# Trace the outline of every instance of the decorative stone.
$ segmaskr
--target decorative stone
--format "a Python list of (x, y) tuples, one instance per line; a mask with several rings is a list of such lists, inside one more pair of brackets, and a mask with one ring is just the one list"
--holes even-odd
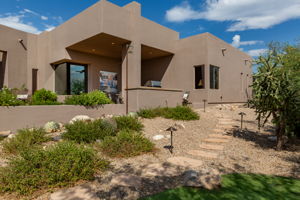
[(202, 140), (205, 142), (216, 143), (226, 143), (230, 141), (226, 139), (209, 138), (207, 139)]
[(216, 189), (220, 188), (221, 184), (221, 178), (220, 174), (217, 170), (213, 169), (208, 172), (201, 175), (200, 174), (200, 178), (199, 178), (203, 188), (210, 190)]
[(15, 137), (17, 135), (15, 134), (11, 134), (6, 138), (9, 138), (10, 139)]
[(44, 127), (45, 131), (49, 133), (52, 133), (58, 131), (60, 129), (60, 125), (56, 122), (52, 121), (48, 122), (44, 125)]
[(128, 116), (133, 117), (138, 117), (138, 114), (135, 112), (130, 112), (129, 111)]
[(193, 170), (187, 170), (189, 171), (185, 171), (183, 175), (183, 186), (190, 187), (202, 187), (202, 184), (199, 179), (199, 173)]
[(125, 174), (121, 174), (116, 176), (111, 180), (111, 184), (113, 185), (116, 185), (128, 187), (133, 187), (137, 188), (141, 186), (141, 178), (137, 176), (133, 175)]
[(93, 191), (91, 187), (86, 184), (87, 185), (77, 186), (72, 188), (60, 190), (50, 195), (50, 196), (49, 200), (99, 200), (99, 198), (97, 196), (96, 192)]
[(215, 134), (210, 134), (209, 137), (214, 138), (228, 139), (231, 139), (231, 137), (227, 135)]
[(93, 119), (86, 115), (78, 115), (71, 119), (71, 121), (69, 123), (71, 124), (75, 122), (76, 121), (84, 121), (89, 122), (93, 120)]
[(185, 128), (184, 124), (180, 123), (175, 123), (174, 127), (178, 128), (179, 129), (185, 129)]
[(159, 140), (164, 139), (164, 135), (155, 135), (153, 138), (153, 140)]
[(199, 167), (203, 165), (203, 162), (200, 160), (184, 157), (170, 157), (172, 158), (168, 158), (167, 161), (168, 162), (174, 165), (185, 167)]
[(8, 131), (0, 131), (0, 137), (7, 137), (12, 133), (9, 129)]
[(218, 155), (217, 153), (213, 153), (199, 150), (192, 150), (188, 152), (188, 154), (196, 156), (198, 156), (211, 159), (215, 159), (219, 156)]
[(210, 150), (223, 150), (224, 148), (224, 146), (211, 144), (200, 144), (200, 148)]

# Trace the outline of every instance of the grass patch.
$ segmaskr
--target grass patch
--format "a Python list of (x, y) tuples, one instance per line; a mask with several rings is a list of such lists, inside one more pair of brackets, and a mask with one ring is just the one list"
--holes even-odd
[(143, 198), (143, 200), (162, 200), (160, 199), (169, 200), (217, 200), (221, 199), (226, 200), (240, 200), (244, 199), (253, 200), (272, 200), (276, 199), (289, 200), (295, 200), (299, 199), (300, 195), (300, 180), (291, 178), (271, 176), (254, 174), (231, 174), (227, 175), (222, 175), (222, 188), (218, 190), (210, 190), (187, 188), (179, 188), (171, 190), (166, 191), (150, 197)]
[(61, 142), (45, 150), (41, 149), (38, 149), (22, 152), (20, 157), (13, 158), (9, 164), (9, 166), (0, 168), (0, 192), (15, 192), (24, 195), (28, 195), (37, 190), (45, 189), (55, 187), (60, 187), (69, 185), (79, 180), (88, 180), (93, 179), (93, 176), (97, 170), (102, 170), (108, 167), (109, 162), (97, 158), (95, 153), (92, 149), (72, 143), (68, 142)]
[(111, 157), (130, 157), (139, 155), (145, 153), (152, 152), (154, 148), (154, 144), (149, 140), (142, 135), (143, 134), (138, 133), (128, 130), (123, 130), (119, 132), (117, 136), (113, 137), (106, 137), (103, 142), (99, 145), (101, 151), (105, 154)]
[(117, 126), (118, 130), (122, 130), (126, 129), (131, 130), (138, 132), (140, 132), (142, 131), (144, 126), (143, 125), (138, 119), (137, 117), (127, 116), (119, 116), (114, 118), (117, 124)]
[(43, 143), (51, 140), (51, 138), (46, 136), (47, 133), (46, 133), (44, 129), (40, 128), (41, 129), (26, 129), (18, 130), (18, 133), (13, 138), (5, 140), (2, 144), (4, 153), (14, 154), (18, 154), (31, 148), (34, 148), (39, 146)]
[(66, 131), (62, 136), (64, 140), (65, 139), (77, 142), (78, 143), (91, 143), (99, 139), (101, 140), (108, 136), (115, 136), (117, 131), (113, 125), (102, 120), (97, 120), (90, 122), (86, 122), (78, 120), (73, 123), (74, 124), (69, 124), (65, 125)]
[(185, 106), (178, 106), (174, 108), (166, 108), (168, 107), (163, 108), (157, 107), (159, 108), (147, 109), (141, 109), (138, 113), (139, 116), (144, 118), (148, 118), (163, 117), (168, 119), (179, 120), (187, 120), (185, 121), (194, 120), (199, 120), (200, 116), (189, 107)]

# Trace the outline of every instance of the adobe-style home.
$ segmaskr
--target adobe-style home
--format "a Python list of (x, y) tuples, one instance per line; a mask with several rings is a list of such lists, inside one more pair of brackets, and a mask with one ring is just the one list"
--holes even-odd
[(19, 87), (25, 84), (31, 94), (38, 89), (44, 88), (54, 91), (59, 95), (68, 95), (100, 89), (113, 96), (120, 96), (128, 107), (129, 111), (133, 111), (143, 107), (166, 106), (174, 106), (181, 103), (184, 92), (189, 92), (189, 101), (196, 107), (202, 106), (205, 99), (209, 103), (224, 103), (245, 102), (252, 96), (250, 87), (252, 80), (251, 57), (211, 34), (205, 33), (182, 39), (181, 40), (178, 33), (141, 16), (141, 5), (135, 1), (122, 8), (105, 0), (102, 0), (51, 31), (46, 31), (37, 35), (20, 31), (4, 26), (0, 26), (0, 87), (7, 86), (11, 88)]

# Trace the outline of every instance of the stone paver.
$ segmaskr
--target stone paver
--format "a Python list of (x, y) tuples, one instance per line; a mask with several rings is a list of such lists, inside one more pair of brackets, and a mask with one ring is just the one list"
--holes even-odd
[(141, 183), (141, 178), (138, 176), (127, 174), (118, 174), (120, 175), (116, 175), (111, 181), (111, 184), (114, 185), (116, 185), (128, 187), (140, 187)]
[(180, 171), (178, 170), (172, 165), (165, 163), (155, 163), (153, 164), (147, 165), (142, 171), (142, 176), (148, 176), (146, 177), (153, 176), (176, 176), (180, 174)]
[(221, 121), (220, 120), (219, 125), (232, 125), (236, 122), (226, 121)]
[(49, 200), (99, 200), (99, 199), (96, 194), (96, 192), (94, 192), (90, 186), (86, 185), (80, 185), (82, 186), (78, 186), (71, 188), (60, 190), (50, 195)]
[(230, 141), (227, 139), (212, 138), (208, 138), (203, 140), (204, 142), (215, 143), (226, 143)]
[(184, 167), (198, 167), (203, 165), (203, 162), (200, 160), (190, 158), (186, 157), (170, 157), (172, 158), (168, 158), (167, 161), (168, 162), (172, 164)]
[(231, 125), (226, 125), (218, 124), (217, 127), (217, 129), (231, 129), (234, 127)]
[(231, 136), (218, 134), (210, 134), (209, 137), (212, 138), (216, 138), (227, 139), (231, 139)]
[(200, 144), (200, 148), (210, 150), (223, 150), (224, 148), (225, 147), (221, 145), (207, 144)]
[(216, 153), (209, 152), (198, 150), (192, 150), (186, 153), (188, 153), (188, 154), (196, 156), (199, 156), (212, 159), (216, 159), (218, 156), (218, 154)]
[(222, 129), (213, 129), (214, 132), (220, 133), (224, 133), (225, 131)]

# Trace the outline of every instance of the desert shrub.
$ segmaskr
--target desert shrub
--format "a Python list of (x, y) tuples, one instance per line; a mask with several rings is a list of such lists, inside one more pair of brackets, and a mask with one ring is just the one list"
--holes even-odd
[(57, 95), (53, 92), (45, 89), (42, 89), (38, 90), (33, 94), (31, 102), (32, 105), (57, 105), (61, 103), (57, 102)]
[(18, 100), (16, 95), (12, 92), (12, 90), (6, 87), (5, 87), (0, 90), (0, 106), (18, 106), (24, 104), (21, 100)]
[(139, 132), (142, 131), (143, 127), (144, 127), (142, 123), (139, 121), (137, 117), (127, 116), (119, 116), (114, 118), (117, 124), (117, 126), (118, 130), (122, 130), (126, 129), (135, 131)]
[(162, 117), (170, 119), (179, 120), (198, 120), (200, 116), (189, 107), (185, 106), (178, 106), (174, 108), (166, 108), (168, 107), (163, 108), (157, 107), (159, 108), (147, 109), (141, 109), (138, 113), (139, 116), (145, 118), (149, 118)]
[(44, 129), (21, 129), (23, 130), (18, 130), (18, 132), (14, 137), (6, 140), (2, 142), (3, 150), (5, 153), (14, 154), (18, 154), (29, 149), (31, 149), (37, 147), (44, 142), (51, 140), (51, 138), (47, 136), (46, 137), (46, 133)]
[(154, 145), (149, 139), (145, 138), (142, 134), (129, 130), (123, 130), (119, 132), (117, 136), (113, 137), (106, 137), (100, 145), (100, 150), (105, 154), (111, 157), (127, 157), (136, 156), (145, 153), (153, 151), (154, 147)]
[(86, 122), (78, 120), (71, 124), (69, 124), (65, 125), (66, 131), (62, 136), (65, 139), (75, 141), (78, 143), (90, 143), (95, 141), (99, 139), (101, 140), (105, 138), (103, 137), (110, 136), (115, 136), (117, 131), (116, 130), (113, 125), (110, 124), (101, 120), (97, 120), (90, 122)]
[(27, 195), (37, 190), (64, 186), (71, 184), (79, 180), (91, 180), (96, 170), (102, 170), (108, 167), (108, 162), (104, 160), (97, 158), (95, 153), (91, 148), (87, 148), (83, 146), (79, 146), (69, 142), (61, 142), (49, 147), (45, 150), (41, 149), (37, 149), (23, 152), (20, 157), (13, 158), (8, 166), (0, 168), (0, 192), (16, 192), (23, 195)]
[(90, 106), (94, 106), (106, 104), (111, 104), (112, 102), (107, 96), (106, 94), (101, 91), (95, 90), (95, 91), (88, 93), (82, 93), (84, 94), (70, 96), (65, 99), (65, 104), (72, 105), (77, 105)]

